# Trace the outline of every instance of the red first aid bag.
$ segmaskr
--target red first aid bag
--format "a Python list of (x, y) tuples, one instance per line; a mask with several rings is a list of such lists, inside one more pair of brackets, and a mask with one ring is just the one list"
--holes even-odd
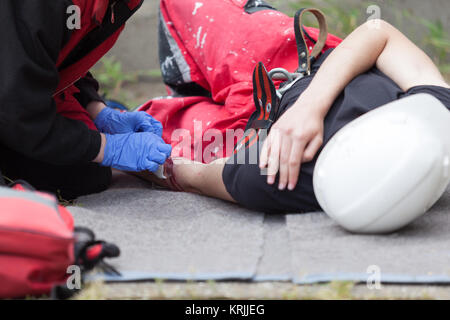
[(90, 230), (80, 228), (84, 232), (79, 232), (74, 226), (73, 218), (66, 208), (58, 204), (57, 199), (51, 195), (34, 191), (24, 182), (15, 184), (10, 188), (0, 186), (0, 298), (13, 298), (49, 294), (53, 289), (58, 287), (65, 288), (68, 275), (68, 267), (77, 264), (82, 272), (87, 271), (102, 262), (104, 257), (117, 257), (120, 252), (116, 246), (102, 241), (96, 241), (95, 236)]
[(58, 205), (56, 199), (49, 195), (30, 192), (25, 192), (3, 187), (0, 187), (0, 298), (17, 297), (28, 295), (37, 295), (50, 292), (53, 286), (64, 283), (67, 275), (67, 267), (74, 263), (74, 224), (71, 214), (63, 207)]

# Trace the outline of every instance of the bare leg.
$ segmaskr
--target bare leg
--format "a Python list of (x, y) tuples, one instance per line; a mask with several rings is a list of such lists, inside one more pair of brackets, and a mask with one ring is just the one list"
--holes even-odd
[[(175, 158), (173, 161), (173, 173), (178, 184), (187, 192), (200, 194), (232, 202), (236, 202), (227, 191), (222, 178), (222, 173), (227, 159), (219, 159), (209, 164), (205, 164), (188, 160), (183, 158)], [(142, 172), (137, 174), (140, 177), (144, 179), (155, 183), (162, 186), (167, 186), (167, 183), (163, 180), (161, 180), (152, 174), (147, 172)]]

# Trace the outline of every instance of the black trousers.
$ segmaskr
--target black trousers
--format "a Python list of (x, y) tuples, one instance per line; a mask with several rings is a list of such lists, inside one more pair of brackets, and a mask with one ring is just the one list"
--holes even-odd
[(106, 190), (110, 185), (112, 177), (112, 172), (110, 168), (106, 168), (94, 163), (89, 163), (80, 165), (64, 166), (58, 166), (45, 163), (29, 158), (0, 145), (0, 170), (3, 175), (9, 179), (14, 180), (24, 180), (40, 191), (50, 192), (65, 200), (73, 200), (80, 196), (96, 193)]

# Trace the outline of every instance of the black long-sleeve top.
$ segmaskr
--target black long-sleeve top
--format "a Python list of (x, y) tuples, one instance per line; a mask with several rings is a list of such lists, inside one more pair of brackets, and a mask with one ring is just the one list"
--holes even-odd
[[(59, 75), (56, 63), (61, 50), (71, 37), (71, 31), (66, 27), (67, 7), (72, 4), (70, 0), (0, 0), (0, 144), (31, 158), (57, 165), (68, 165), (92, 161), (98, 154), (101, 142), (100, 134), (96, 131), (91, 130), (82, 122), (66, 118), (58, 114), (53, 96), (59, 82)], [(89, 73), (86, 78), (82, 79), (75, 84), (81, 91), (76, 97), (84, 107), (92, 100), (101, 100), (97, 92), (98, 84)]]

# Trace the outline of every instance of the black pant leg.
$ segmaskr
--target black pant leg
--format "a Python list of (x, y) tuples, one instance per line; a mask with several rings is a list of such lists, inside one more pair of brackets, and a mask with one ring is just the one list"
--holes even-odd
[(66, 200), (73, 200), (80, 196), (101, 192), (107, 189), (111, 183), (112, 175), (111, 169), (103, 167), (95, 163), (88, 163), (79, 165), (65, 166), (58, 166), (38, 161), (24, 156), (4, 147), (0, 147), (0, 169), (4, 176), (12, 180), (16, 180), (21, 179), (26, 181), (38, 190), (52, 193)]
[(234, 200), (245, 207), (250, 209), (267, 213), (292, 213), (320, 211), (321, 209), (314, 194), (313, 185), (313, 173), (316, 160), (302, 165), (301, 173), (299, 178), (299, 182), (293, 191), (285, 190), (281, 192), (278, 188), (278, 175), (274, 185), (267, 184), (267, 177), (259, 167), (259, 155), (261, 142), (259, 141), (248, 149), (243, 148), (235, 155), (228, 160), (225, 166), (222, 174), (222, 178), (227, 190)]

